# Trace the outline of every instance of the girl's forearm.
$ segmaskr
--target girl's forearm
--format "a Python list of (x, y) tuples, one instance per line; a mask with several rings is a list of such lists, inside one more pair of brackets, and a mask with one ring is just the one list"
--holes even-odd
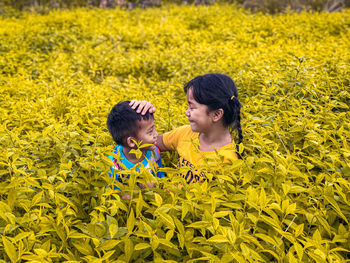
[(159, 134), (157, 137), (156, 145), (159, 149), (162, 152), (170, 150), (164, 145), (163, 140), (163, 134)]

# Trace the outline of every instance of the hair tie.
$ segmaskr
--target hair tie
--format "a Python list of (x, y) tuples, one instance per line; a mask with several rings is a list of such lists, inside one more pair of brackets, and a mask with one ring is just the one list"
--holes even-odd
[(234, 96), (235, 95), (231, 96), (230, 100), (232, 100), (236, 97)]

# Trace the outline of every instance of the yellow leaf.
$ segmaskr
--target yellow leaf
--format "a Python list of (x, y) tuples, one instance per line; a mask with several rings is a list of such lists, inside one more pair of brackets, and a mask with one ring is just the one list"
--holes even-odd
[(198, 228), (205, 228), (209, 226), (210, 224), (206, 221), (197, 221), (199, 222), (195, 222), (188, 225), (185, 227)]
[(107, 240), (105, 241), (101, 244), (100, 245), (98, 248), (100, 250), (102, 250), (107, 251), (112, 249), (118, 245), (118, 244), (122, 242), (121, 240)]
[(296, 207), (296, 203), (292, 203), (294, 204), (289, 205), (286, 210), (285, 214), (288, 215), (289, 214), (293, 214), (295, 211)]
[(175, 228), (175, 225), (173, 220), (171, 216), (163, 212), (159, 211), (158, 210), (159, 217), (160, 215), (161, 220), (168, 228), (173, 229)]
[(127, 222), (127, 228), (129, 233), (132, 233), (133, 227), (134, 229), (135, 222), (135, 218), (133, 209), (131, 208), (129, 216)]
[(304, 224), (299, 224), (301, 225), (296, 226), (295, 231), (295, 237), (297, 237), (303, 233), (304, 228)]
[(155, 193), (154, 192), (155, 200), (157, 207), (160, 207), (161, 206), (163, 201), (162, 202), (162, 198), (159, 194)]
[(159, 243), (168, 247), (175, 249), (177, 249), (177, 247), (172, 243), (168, 240), (164, 239), (158, 239)]
[(301, 245), (297, 242), (294, 244), (295, 251), (297, 252), (298, 257), (301, 263), (302, 260), (303, 254), (303, 249)]
[(2, 235), (2, 239), (5, 251), (8, 257), (10, 258), (11, 262), (17, 262), (18, 255), (17, 254), (15, 246), (13, 244), (7, 237), (3, 236)]
[(133, 248), (136, 250), (141, 250), (146, 249), (151, 247), (152, 246), (148, 243), (139, 243)]
[(76, 238), (74, 239), (88, 238), (90, 239), (91, 237), (85, 234), (76, 232), (71, 232), (68, 234), (68, 238)]
[(183, 235), (185, 234), (185, 230), (183, 224), (180, 220), (175, 217), (174, 216), (174, 221), (177, 229), (180, 234)]
[(220, 217), (224, 217), (230, 214), (231, 213), (233, 212), (231, 211), (218, 211), (220, 212), (215, 212), (213, 215), (213, 217), (217, 217), (216, 218)]
[(224, 236), (222, 235), (216, 235), (212, 237), (207, 240), (208, 242), (221, 243), (225, 243), (230, 241)]
[(131, 239), (127, 237), (126, 238), (124, 241), (125, 243), (124, 250), (127, 263), (128, 262), (129, 262), (133, 253), (133, 243)]
[(113, 238), (114, 238), (119, 229), (117, 224), (112, 223), (112, 224), (109, 225), (109, 229), (110, 237)]
[(259, 198), (260, 209), (264, 209), (266, 204), (266, 196), (264, 188), (262, 186)]
[(45, 257), (49, 254), (48, 253), (46, 250), (38, 248), (39, 249), (34, 249), (35, 254), (37, 254), (39, 256), (44, 258)]

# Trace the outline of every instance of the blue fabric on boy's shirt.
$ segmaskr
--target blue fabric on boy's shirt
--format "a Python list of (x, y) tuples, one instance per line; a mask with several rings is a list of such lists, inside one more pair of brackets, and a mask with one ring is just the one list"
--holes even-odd
[[(123, 169), (119, 163), (122, 163), (127, 169), (131, 169), (136, 165), (132, 163), (125, 157), (125, 156), (122, 150), (122, 146), (118, 144), (112, 152), (116, 154), (120, 153), (120, 160), (115, 159), (112, 155), (107, 156), (112, 160), (115, 165), (110, 167), (111, 169), (111, 173), (110, 171), (108, 176), (113, 177), (117, 180), (121, 181), (119, 177), (119, 174), (114, 171), (117, 170), (123, 170)], [(146, 168), (154, 175), (154, 173), (151, 167), (154, 167), (154, 165), (150, 165), (150, 161), (151, 162), (157, 163), (158, 168), (162, 167), (162, 163), (161, 158), (160, 151), (157, 146), (153, 151), (146, 151), (145, 157), (141, 164)], [(163, 172), (157, 172), (157, 177), (161, 178), (165, 176)]]

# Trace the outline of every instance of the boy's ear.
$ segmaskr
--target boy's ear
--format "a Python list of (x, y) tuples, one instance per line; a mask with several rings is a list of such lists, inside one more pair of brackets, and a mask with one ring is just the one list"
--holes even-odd
[(135, 141), (136, 141), (135, 138), (134, 138), (130, 136), (131, 137), (127, 137), (126, 142), (128, 146), (128, 147), (133, 148), (136, 146)]
[(221, 109), (218, 109), (212, 112), (212, 118), (214, 122), (217, 122), (223, 118), (224, 113), (223, 109), (219, 108)]

